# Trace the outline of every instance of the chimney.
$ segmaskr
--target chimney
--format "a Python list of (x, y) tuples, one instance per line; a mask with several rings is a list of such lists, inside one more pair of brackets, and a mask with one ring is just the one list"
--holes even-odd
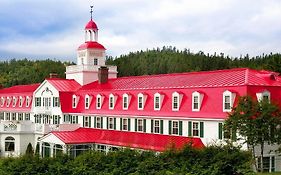
[(50, 73), (49, 76), (49, 78), (58, 78), (58, 74), (54, 73)]
[(108, 80), (108, 68), (105, 66), (101, 66), (100, 68), (99, 66), (98, 73), (98, 80), (99, 84), (102, 84), (107, 82)]

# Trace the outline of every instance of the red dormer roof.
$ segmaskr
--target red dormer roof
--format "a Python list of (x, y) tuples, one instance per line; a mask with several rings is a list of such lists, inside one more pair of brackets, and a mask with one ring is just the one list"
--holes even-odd
[(41, 84), (37, 83), (39, 84), (22, 85), (18, 85), (2, 89), (0, 89), (0, 95), (2, 95), (2, 94), (6, 96), (12, 95), (15, 94), (30, 93), (32, 94), (39, 86)]
[(74, 144), (91, 143), (104, 144), (124, 147), (128, 147), (148, 150), (159, 151), (163, 151), (172, 145), (176, 148), (182, 148), (186, 144), (191, 144), (195, 148), (199, 149), (205, 147), (200, 138), (194, 138), (179, 136), (162, 135), (158, 134), (140, 133), (128, 132), (112, 130), (97, 129), (89, 128), (80, 128), (74, 131), (54, 131), (50, 134), (53, 134), (66, 144)]
[(93, 20), (91, 20), (86, 24), (85, 29), (86, 30), (88, 29), (97, 30), (98, 28), (96, 24)]
[(74, 80), (73, 79), (69, 79), (53, 78), (47, 78), (46, 80), (50, 83), (60, 92), (74, 92), (78, 90), (81, 86), (81, 85)]
[(97, 42), (93, 41), (88, 41), (83, 44), (79, 46), (78, 50), (91, 49), (97, 49), (106, 50), (104, 46)]

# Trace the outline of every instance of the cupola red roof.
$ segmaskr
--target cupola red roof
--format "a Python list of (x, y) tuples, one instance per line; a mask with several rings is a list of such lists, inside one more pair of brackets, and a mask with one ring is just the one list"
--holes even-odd
[(106, 50), (104, 46), (97, 42), (93, 41), (88, 41), (83, 44), (79, 46), (78, 50), (91, 49), (99, 49)]
[(98, 28), (96, 24), (93, 20), (91, 20), (86, 24), (85, 28), (86, 29), (84, 30), (89, 29), (97, 30)]

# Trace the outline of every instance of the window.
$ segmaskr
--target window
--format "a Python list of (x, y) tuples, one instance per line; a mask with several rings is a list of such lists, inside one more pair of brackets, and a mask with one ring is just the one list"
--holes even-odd
[[(40, 107), (41, 105), (41, 97), (35, 97), (35, 107)], [(28, 100), (27, 99), (27, 101), (28, 101)]]
[(96, 98), (96, 107), (97, 109), (101, 109), (102, 103), (102, 96), (98, 94)]
[(98, 59), (96, 58), (94, 58), (94, 65), (98, 65)]
[(77, 96), (75, 95), (73, 95), (72, 102), (72, 107), (75, 108), (77, 107)]
[(107, 126), (108, 124), (108, 129), (114, 129), (114, 118), (110, 117), (109, 119), (108, 117), (108, 123)]
[(109, 109), (114, 109), (115, 101), (115, 96), (112, 94), (110, 94), (109, 97)]
[(18, 120), (21, 120), (19, 121), (23, 120), (23, 113), (19, 113), (18, 116)]
[(138, 110), (143, 110), (144, 106), (144, 100), (145, 102), (144, 98), (145, 96), (141, 93), (139, 93), (138, 96)]
[(5, 151), (10, 151), (11, 152), (15, 151), (15, 139), (14, 138), (9, 136), (9, 138), (8, 136), (5, 140)]
[(25, 113), (25, 120), (30, 120), (30, 114), (29, 113)]
[(12, 113), (12, 120), (16, 120), (16, 113)]
[(223, 112), (231, 112), (232, 106), (233, 108), (233, 104), (235, 97), (235, 93), (233, 93), (229, 91), (225, 91), (223, 94)]
[(270, 102), (270, 92), (266, 90), (265, 90), (262, 92), (256, 93), (257, 99), (259, 102), (263, 101), (264, 100), (268, 100), (266, 101)]
[(179, 134), (179, 122), (177, 121), (172, 121), (172, 134), (177, 135)]
[[(263, 171), (266, 172), (275, 172), (275, 157), (273, 156), (269, 156), (271, 157), (264, 157), (262, 158), (263, 162)], [(261, 156), (259, 156), (257, 162), (258, 162), (257, 166), (258, 164), (258, 171), (261, 171)]]
[(176, 91), (174, 94), (173, 92), (172, 99), (172, 110), (175, 111), (179, 110), (179, 95)]
[(1, 108), (3, 106), (5, 102), (5, 98), (3, 97), (1, 97)]
[(143, 119), (138, 119), (137, 122), (137, 131), (144, 131), (143, 127), (144, 127), (143, 123)]
[(89, 116), (84, 116), (84, 127), (91, 127), (91, 117)]
[(11, 120), (10, 117), (10, 113), (8, 112), (7, 111), (5, 120), (9, 120), (7, 121)]
[(26, 99), (26, 107), (29, 107), (30, 103), (30, 97), (27, 96)]
[(122, 119), (122, 123), (123, 127), (122, 125), (122, 130), (127, 131), (128, 131), (128, 119)]
[(102, 125), (102, 117), (96, 117), (96, 128), (103, 128)]
[(90, 99), (89, 96), (86, 96), (85, 99), (85, 109), (89, 109), (89, 103)]
[(51, 97), (43, 97), (43, 105), (46, 109), (47, 108), (51, 107)]
[(23, 101), (23, 99), (20, 95), (19, 102), (19, 106), (22, 107)]
[(123, 99), (123, 108), (124, 110), (128, 109), (128, 96), (125, 96), (124, 94)]
[(0, 112), (0, 120), (4, 120), (4, 112)]
[(6, 104), (8, 108), (11, 102), (11, 98), (9, 97), (7, 97), (7, 103)]
[(15, 97), (13, 97), (13, 99), (12, 106), (15, 107), (16, 105), (17, 98)]
[(53, 118), (53, 124), (60, 124), (60, 116), (58, 115), (54, 115)]
[(203, 94), (196, 91), (192, 93), (192, 111), (200, 111), (201, 105), (201, 104), (203, 100), (204, 95)]
[(60, 107), (60, 104), (59, 97), (53, 97), (53, 106), (56, 107)]
[(193, 122), (192, 129), (192, 135), (195, 136), (199, 136), (199, 123), (197, 122)]
[(161, 106), (161, 95), (158, 93), (157, 92), (154, 96), (154, 110), (160, 110)]
[(153, 133), (160, 133), (160, 120), (154, 120), (154, 126)]

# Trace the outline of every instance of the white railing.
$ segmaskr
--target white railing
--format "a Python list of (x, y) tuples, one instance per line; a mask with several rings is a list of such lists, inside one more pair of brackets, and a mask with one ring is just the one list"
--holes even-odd
[(33, 132), (34, 130), (34, 124), (30, 121), (1, 121), (0, 126), (0, 132)]
[[(95, 65), (73, 65), (71, 66), (67, 66), (66, 68), (66, 72), (69, 73), (73, 72), (86, 71), (95, 71), (97, 72), (99, 67), (101, 66)], [(109, 72), (117, 72), (117, 66), (106, 66), (109, 68)]]

